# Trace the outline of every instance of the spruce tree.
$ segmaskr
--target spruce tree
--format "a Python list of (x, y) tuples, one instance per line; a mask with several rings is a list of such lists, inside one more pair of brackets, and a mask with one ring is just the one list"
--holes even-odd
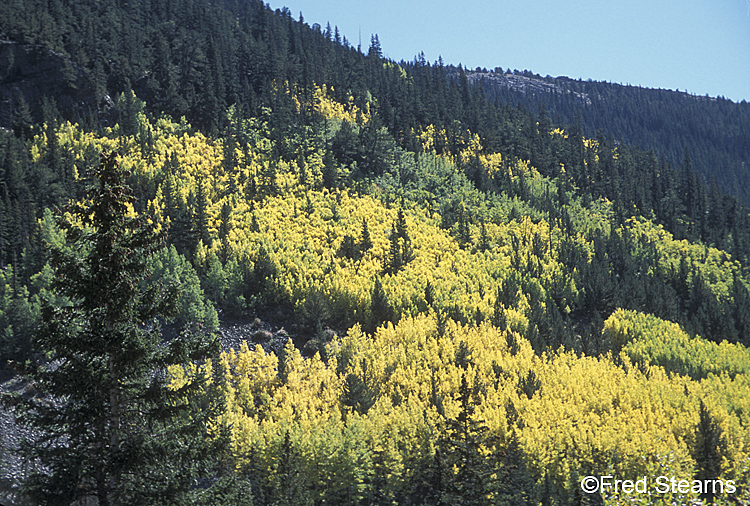
[(361, 370), (359, 374), (354, 372), (348, 373), (344, 380), (341, 401), (343, 405), (350, 407), (355, 411), (361, 415), (365, 415), (378, 399), (378, 389), (376, 380), (368, 370), (368, 364), (366, 360), (362, 359), (360, 366)]
[(459, 215), (457, 229), (457, 238), (460, 246), (463, 250), (468, 246), (471, 241), (470, 231), (466, 214), (463, 204), (462, 204), (459, 211)]
[(389, 249), (384, 264), (384, 273), (394, 275), (400, 271), (403, 265), (402, 248), (401, 250), (400, 241), (398, 235), (395, 231), (392, 231), (389, 237)]
[(212, 243), (212, 239), (209, 230), (209, 216), (208, 218), (209, 210), (208, 211), (209, 203), (205, 188), (202, 181), (198, 179), (197, 186), (194, 222), (193, 226), (194, 230), (194, 234), (196, 241), (202, 241), (205, 246), (210, 247)]
[(360, 251), (362, 255), (373, 246), (368, 227), (366, 219), (363, 218), (360, 245)]
[[(701, 399), (700, 405), (699, 422), (695, 428), (695, 441), (692, 454), (695, 460), (697, 470), (694, 479), (709, 482), (719, 479), (722, 472), (722, 462), (727, 452), (727, 443), (726, 436), (717, 418), (710, 411)], [(702, 498), (709, 504), (713, 504), (715, 495), (713, 487), (709, 486), (703, 491)]]
[(158, 322), (173, 311), (174, 289), (154, 284), (142, 289), (148, 276), (147, 260), (163, 247), (163, 241), (144, 216), (130, 217), (129, 208), (135, 202), (124, 180), (130, 175), (118, 167), (115, 155), (103, 155), (85, 200), (69, 206), (66, 214), (60, 213), (58, 222), (66, 237), (66, 245), (52, 250), (51, 257), (55, 275), (52, 289), (69, 303), (58, 307), (44, 306), (41, 327), (32, 340), (36, 352), (45, 359), (25, 365), (25, 375), (41, 394), (33, 399), (7, 395), (2, 399), (16, 412), (18, 421), (34, 429), (38, 436), (21, 444), (23, 458), (35, 468), (24, 484), (26, 495), (40, 504), (96, 503), (100, 505), (180, 504), (190, 492), (195, 479), (194, 473), (212, 452), (205, 446), (209, 440), (201, 429), (216, 412), (207, 405), (199, 412), (188, 412), (187, 395), (196, 395), (202, 386), (191, 380), (177, 392), (167, 388), (166, 366), (207, 357), (211, 345), (184, 335), (163, 346)]
[(389, 237), (390, 244), (388, 253), (384, 263), (384, 273), (395, 275), (407, 264), (414, 259), (414, 253), (408, 232), (404, 214), (402, 209), (399, 209), (397, 218)]
[(483, 252), (488, 251), (490, 248), (489, 238), (484, 220), (481, 224), (480, 235), (480, 239), (479, 250)]
[(369, 318), (365, 330), (369, 333), (374, 333), (380, 325), (393, 319), (394, 315), (393, 309), (382, 286), (380, 279), (376, 277), (371, 295), (371, 300)]
[(448, 472), (443, 482), (443, 489), (440, 495), (442, 503), (475, 505), (490, 504), (493, 492), (497, 487), (496, 479), (502, 465), (500, 462), (495, 462), (484, 452), (483, 447), (494, 447), (492, 439), (487, 433), (489, 429), (474, 414), (476, 406), (472, 399), (472, 391), (463, 372), (458, 395), (461, 406), (457, 418), (447, 420), (445, 434), (438, 439), (438, 446), (445, 458)]

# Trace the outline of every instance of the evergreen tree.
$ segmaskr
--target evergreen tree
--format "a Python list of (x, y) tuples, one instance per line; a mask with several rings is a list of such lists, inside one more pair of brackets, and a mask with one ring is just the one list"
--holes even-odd
[(490, 247), (489, 239), (485, 223), (482, 220), (480, 232), (480, 237), (479, 250), (483, 252), (488, 251)]
[(277, 483), (273, 491), (274, 499), (274, 504), (289, 506), (304, 504), (306, 499), (305, 495), (306, 481), (308, 476), (305, 472), (304, 465), (305, 461), (303, 456), (291, 440), (288, 429), (285, 434), (284, 440), (279, 450), (277, 473)]
[(276, 302), (275, 278), (277, 273), (276, 266), (265, 247), (261, 246), (256, 257), (252, 272), (248, 273), (246, 277), (248, 281), (244, 295), (247, 301), (256, 300), (261, 304), (270, 304)]
[(390, 245), (384, 264), (384, 272), (394, 275), (400, 271), (404, 266), (414, 259), (414, 254), (407, 228), (404, 214), (402, 209), (399, 209), (397, 218), (389, 237)]
[(346, 258), (353, 259), (357, 256), (357, 250), (354, 238), (350, 234), (346, 234), (343, 239), (341, 244), (338, 250), (338, 255)]
[(33, 128), (33, 121), (29, 107), (23, 95), (19, 93), (12, 116), (12, 129), (15, 135), (25, 140), (31, 138)]
[(435, 300), (435, 291), (433, 285), (428, 281), (427, 281), (424, 292), (424, 299), (428, 309), (433, 307)]
[(473, 363), (472, 358), (472, 354), (471, 350), (465, 341), (461, 340), (457, 349), (455, 353), (455, 363), (460, 367), (465, 370), (467, 369), (469, 365)]
[(500, 456), (503, 466), (496, 493), (497, 503), (522, 506), (527, 505), (538, 504), (535, 481), (526, 464), (524, 453), (520, 445), (515, 427), (514, 426), (504, 454)]
[(368, 56), (378, 58), (382, 58), (383, 56), (381, 44), (379, 38), (377, 34), (373, 34), (371, 37), (371, 44), (368, 52)]
[(197, 181), (196, 209), (193, 227), (196, 239), (203, 242), (204, 246), (210, 247), (212, 243), (212, 239), (208, 227), (208, 208), (209, 204), (205, 189), (202, 181)]
[(344, 405), (350, 407), (355, 411), (361, 415), (365, 415), (378, 399), (378, 391), (376, 382), (368, 368), (367, 362), (363, 358), (360, 363), (361, 373), (350, 372), (344, 379), (343, 390), (341, 401)]
[[(727, 442), (725, 434), (718, 421), (710, 412), (704, 402), (701, 399), (699, 418), (699, 422), (695, 430), (695, 444), (693, 448), (693, 456), (696, 462), (697, 471), (694, 479), (702, 481), (706, 480), (711, 481), (719, 479), (722, 471), (722, 461), (727, 452)], [(704, 490), (703, 497), (709, 504), (713, 504), (715, 495), (713, 487), (709, 486)]]
[(474, 417), (475, 405), (472, 399), (472, 392), (463, 373), (459, 390), (460, 411), (456, 418), (447, 421), (445, 435), (438, 442), (448, 471), (444, 481), (442, 493), (440, 497), (441, 504), (459, 504), (474, 505), (491, 504), (490, 497), (496, 486), (495, 481), (499, 464), (483, 452), (483, 447), (493, 444), (487, 434), (489, 429)]
[(360, 251), (362, 255), (373, 246), (372, 242), (368, 228), (367, 222), (365, 218), (363, 218), (360, 245)]
[(371, 295), (371, 302), (369, 316), (366, 329), (369, 333), (373, 333), (384, 322), (393, 320), (393, 309), (388, 300), (379, 278), (376, 278)]
[(466, 216), (466, 211), (463, 202), (459, 209), (459, 215), (457, 225), (457, 239), (461, 248), (466, 248), (471, 241), (470, 228), (469, 230), (468, 220)]
[(44, 363), (28, 364), (23, 371), (43, 395), (32, 399), (6, 395), (3, 401), (17, 412), (19, 421), (35, 429), (39, 436), (22, 444), (21, 453), (36, 468), (24, 484), (28, 497), (43, 504), (66, 504), (96, 500), (99, 505), (148, 504), (155, 502), (176, 504), (187, 497), (194, 480), (194, 473), (211, 454), (201, 427), (216, 410), (209, 408), (189, 414), (185, 395), (197, 395), (198, 382), (190, 382), (178, 392), (166, 388), (165, 366), (205, 357), (209, 348), (184, 334), (163, 348), (157, 320), (173, 312), (174, 292), (156, 284), (142, 291), (142, 281), (149, 276), (145, 261), (162, 247), (163, 242), (143, 217), (128, 217), (128, 205), (134, 201), (124, 181), (129, 174), (119, 168), (114, 155), (102, 155), (100, 167), (93, 171), (97, 182), (88, 189), (88, 199), (67, 208), (73, 219), (59, 218), (59, 224), (66, 234), (67, 248), (54, 248), (51, 255), (56, 277), (51, 288), (70, 302), (62, 307), (44, 307), (43, 323), (33, 342), (36, 351), (49, 357)]
[(395, 231), (391, 231), (389, 238), (389, 247), (384, 264), (384, 273), (394, 275), (400, 271), (403, 265), (403, 260), (401, 242), (398, 235)]

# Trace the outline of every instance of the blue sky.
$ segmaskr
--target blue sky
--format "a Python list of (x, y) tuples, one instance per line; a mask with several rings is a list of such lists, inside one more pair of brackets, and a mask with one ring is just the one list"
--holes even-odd
[(361, 30), (363, 51), (368, 48), (371, 34), (377, 33), (386, 56), (395, 60), (412, 60), (421, 50), (431, 63), (441, 56), (446, 63), (461, 64), (467, 67), (526, 69), (542, 75), (563, 76), (685, 91), (700, 95), (722, 96), (737, 101), (750, 100), (750, 0), (573, 0), (561, 1), (539, 0), (504, 0), (491, 2), (475, 0), (400, 0), (272, 0), (271, 8), (288, 7), (296, 20), (301, 11), (307, 24), (336, 25), (355, 47)]

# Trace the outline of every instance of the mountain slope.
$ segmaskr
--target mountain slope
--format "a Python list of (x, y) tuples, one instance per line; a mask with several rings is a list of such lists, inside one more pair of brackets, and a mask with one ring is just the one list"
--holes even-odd
[(747, 206), (750, 202), (750, 103), (737, 103), (721, 98), (697, 96), (675, 91), (643, 88), (612, 83), (537, 76), (527, 71), (520, 73), (472, 71), (466, 70), (466, 74), (470, 83), (480, 86), (491, 100), (524, 105), (529, 111), (538, 111), (542, 106), (555, 122), (567, 125), (579, 124), (587, 136), (594, 137), (600, 133), (646, 150), (652, 150), (676, 167), (683, 166), (686, 151), (692, 160), (692, 165), (706, 182), (716, 182), (723, 191), (736, 196)]
[[(73, 80), (41, 97), (13, 84), (25, 98), (9, 113), (11, 128), (0, 131), (0, 361), (46, 368), (52, 353), (33, 338), (44, 313), (70, 304), (52, 288), (60, 274), (48, 252), (52, 244), (74, 261), (82, 255), (59, 229), (58, 209), (81, 200), (101, 152), (116, 152), (134, 200), (120, 211), (141, 217), (163, 233), (165, 248), (148, 260), (149, 274), (133, 291), (178, 284), (172, 330), (205, 338), (228, 322), (253, 330), (250, 341), (200, 362), (184, 352), (181, 365), (150, 364), (149, 374), (190, 397), (190, 406), (223, 405), (198, 442), (227, 442), (228, 449), (205, 455), (213, 463), (199, 470), (187, 459), (169, 467), (202, 476), (183, 483), (210, 504), (616, 504), (622, 496), (581, 491), (581, 476), (700, 478), (728, 485), (718, 503), (750, 500), (750, 413), (750, 215), (736, 198), (705, 184), (692, 168), (604, 135), (585, 135), (583, 125), (556, 126), (548, 115), (493, 99), (464, 70), (420, 61), (399, 64), (383, 59), (376, 38), (366, 54), (337, 39), (336, 30), (311, 26), (255, 1), (18, 0), (0, 6), (0, 30), (17, 45), (70, 65), (73, 75), (94, 83), (96, 106), (85, 111), (61, 105), (76, 93)], [(565, 91), (568, 84), (510, 75), (503, 83), (583, 104), (596, 103), (592, 90)], [(648, 500), (659, 505), (699, 501), (703, 489), (652, 495)], [(39, 472), (56, 477), (56, 468), (39, 466)], [(262, 320), (284, 327), (272, 334)], [(137, 419), (123, 412), (123, 427)], [(86, 356), (60, 359), (85, 364)], [(31, 394), (45, 397), (40, 383)]]

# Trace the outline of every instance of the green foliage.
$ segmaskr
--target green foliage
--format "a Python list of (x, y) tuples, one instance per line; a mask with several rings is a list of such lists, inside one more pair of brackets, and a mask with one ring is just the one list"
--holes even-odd
[(40, 310), (38, 298), (30, 300), (29, 292), (26, 287), (19, 287), (13, 288), (15, 275), (13, 266), (9, 266), (4, 272), (0, 272), (0, 365), (4, 366), (6, 361), (18, 361), (22, 362), (29, 357), (31, 350), (31, 337), (35, 331), (40, 317)]
[(455, 356), (455, 361), (458, 366), (465, 370), (467, 369), (472, 362), (471, 357), (471, 351), (466, 342), (462, 340), (459, 343)]
[(225, 302), (225, 297), (228, 284), (227, 273), (218, 257), (215, 253), (211, 253), (208, 262), (208, 267), (203, 285), (205, 296), (215, 304), (223, 305)]
[[(492, 504), (492, 493), (497, 485), (494, 481), (498, 474), (497, 466), (493, 466), (492, 459), (495, 448), (487, 434), (489, 429), (475, 418), (475, 410), (471, 392), (464, 374), (462, 374), (460, 387), (458, 391), (460, 410), (456, 417), (447, 421), (444, 435), (438, 439), (437, 443), (444, 460), (438, 464), (443, 468), (444, 475), (439, 488), (435, 490), (438, 500), (437, 504), (470, 504), (475, 505)], [(489, 444), (489, 449), (483, 448)]]
[(676, 324), (662, 320), (650, 315), (628, 311), (618, 310), (605, 322), (604, 335), (626, 354), (634, 363), (660, 366), (673, 373), (689, 376), (697, 381), (713, 375), (719, 376), (725, 374), (732, 378), (736, 376), (750, 373), (750, 351), (741, 344), (712, 343), (698, 337), (692, 338)]
[(360, 364), (360, 369), (359, 373), (353, 372), (347, 374), (344, 379), (343, 384), (343, 389), (341, 401), (343, 405), (351, 408), (360, 415), (365, 415), (374, 404), (377, 399), (378, 394), (376, 385), (371, 374), (368, 374), (367, 363), (363, 360)]
[[(148, 266), (152, 274), (149, 282), (161, 285), (179, 287), (176, 295), (175, 306), (176, 304), (175, 318), (178, 325), (182, 326), (196, 325), (208, 332), (214, 332), (219, 326), (218, 316), (211, 302), (205, 300), (203, 290), (198, 276), (193, 267), (183, 256), (179, 254), (173, 245), (159, 252), (151, 257)], [(216, 272), (218, 259), (213, 262), (214, 271), (212, 275), (220, 277), (221, 273)]]
[[(153, 499), (177, 501), (189, 494), (193, 473), (201, 468), (199, 455), (205, 448), (203, 425), (214, 409), (191, 413), (186, 397), (196, 392), (197, 382), (180, 392), (169, 393), (158, 372), (168, 363), (203, 357), (207, 351), (197, 341), (184, 338), (174, 340), (166, 349), (161, 346), (157, 318), (170, 313), (173, 293), (157, 284), (142, 290), (141, 283), (148, 277), (147, 260), (159, 252), (162, 242), (145, 220), (127, 214), (133, 198), (124, 182), (127, 173), (118, 166), (114, 155), (102, 155), (100, 167), (93, 171), (94, 182), (85, 201), (72, 204), (58, 222), (66, 238), (66, 246), (52, 249), (53, 291), (70, 301), (58, 307), (45, 300), (42, 323), (32, 342), (34, 350), (47, 356), (42, 363), (27, 363), (24, 372), (44, 396), (29, 398), (6, 394), (2, 400), (16, 411), (20, 421), (39, 432), (39, 440), (24, 442), (20, 449), (25, 459), (38, 465), (23, 485), (27, 496), (44, 503), (73, 502), (83, 498), (96, 498), (100, 504), (141, 504)], [(182, 455), (189, 460), (172, 459)]]
[[(695, 429), (695, 441), (693, 449), (693, 456), (696, 462), (697, 471), (694, 478), (703, 482), (718, 480), (722, 475), (722, 464), (727, 452), (727, 439), (718, 421), (711, 413), (705, 404), (701, 399), (699, 421)], [(713, 486), (706, 488), (703, 498), (709, 503), (713, 503), (715, 495)]]
[(306, 296), (302, 308), (302, 316), (305, 324), (309, 331), (316, 332), (329, 322), (332, 316), (330, 309), (330, 304), (326, 295), (317, 289), (313, 289), (313, 291)]
[(383, 288), (380, 278), (376, 278), (372, 290), (368, 324), (367, 329), (370, 332), (374, 332), (380, 325), (393, 319), (393, 309)]
[[(389, 497), (396, 501), (429, 504), (483, 503), (498, 504), (534, 504), (547, 500), (564, 505), (576, 500), (597, 502), (595, 496), (580, 496), (580, 476), (600, 472), (620, 476), (691, 476), (699, 467), (696, 455), (701, 432), (720, 434), (719, 476), (743, 484), (748, 481), (742, 469), (746, 462), (748, 382), (745, 374), (701, 380), (666, 374), (656, 366), (642, 371), (624, 357), (583, 357), (561, 349), (538, 358), (527, 340), (519, 336), (513, 354), (504, 335), (491, 325), (465, 326), (446, 321), (445, 338), (436, 338), (437, 318), (423, 314), (380, 329), (371, 337), (354, 327), (346, 337), (332, 343), (328, 367), (316, 356), (304, 360), (289, 341), (280, 357), (277, 376), (276, 357), (259, 348), (224, 354), (222, 370), (230, 408), (220, 420), (232, 429), (235, 439), (234, 453), (245, 473), (257, 469), (255, 491), (265, 488), (264, 497), (277, 497), (279, 483), (302, 502), (313, 500), (367, 502)], [(712, 398), (710, 430), (699, 429), (702, 419), (698, 407), (702, 398)], [(472, 349), (470, 365), (456, 359), (462, 348)], [(655, 504), (669, 504), (670, 497), (656, 498)]]
[[(48, 412), (41, 400), (16, 400), (28, 422), (48, 430), (50, 447), (26, 446), (26, 455), (46, 465), (26, 485), (41, 495), (98, 495), (102, 505), (122, 489), (121, 503), (306, 504), (569, 504), (596, 500), (577, 491), (584, 474), (706, 476), (734, 479), (747, 491), (750, 318), (750, 216), (745, 208), (695, 176), (693, 147), (673, 165), (602, 134), (585, 139), (581, 125), (557, 129), (541, 107), (537, 116), (482, 96), (470, 72), (423, 60), (398, 64), (385, 60), (376, 35), (366, 56), (333, 33), (293, 20), (287, 8), (274, 12), (260, 1), (217, 4), (180, 0), (168, 4), (67, 2), (62, 16), (55, 1), (38, 5), (21, 0), (0, 6), (0, 31), (13, 39), (47, 46), (70, 60), (62, 74), (70, 85), (78, 66), (95, 81), (96, 93), (116, 97), (104, 128), (94, 112), (86, 128), (64, 121), (76, 115), (47, 99), (41, 106), (21, 96), (8, 116), (14, 132), (0, 131), (0, 355), (18, 362), (38, 355), (29, 372), (53, 399), (69, 395), (76, 401)], [(278, 355), (245, 346), (209, 361), (189, 333), (217, 329), (218, 310), (244, 319), (256, 312), (293, 313), (302, 334), (312, 334), (302, 356), (291, 337)], [(73, 205), (60, 230), (46, 208), (79, 199), (83, 182), (76, 167), (95, 164), (99, 152), (117, 149), (136, 199), (125, 196), (125, 172), (101, 172), (104, 191)], [(161, 344), (157, 325), (171, 317), (190, 330), (170, 344)], [(106, 194), (114, 198), (112, 231), (106, 230)], [(151, 229), (165, 233), (169, 248), (157, 248)], [(53, 453), (70, 440), (70, 455)], [(346, 337), (332, 340), (326, 324)]]

